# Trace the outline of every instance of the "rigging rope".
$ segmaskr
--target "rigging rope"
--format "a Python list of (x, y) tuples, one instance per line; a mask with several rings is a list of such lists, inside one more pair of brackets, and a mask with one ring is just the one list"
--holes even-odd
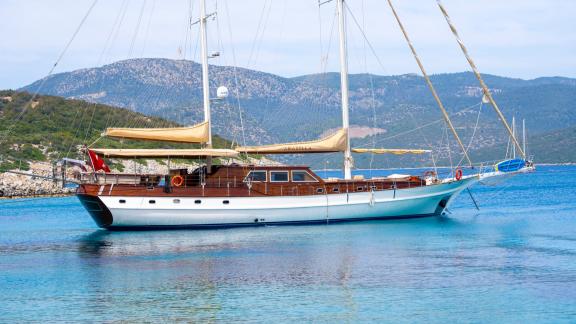
[[(219, 52), (224, 53), (225, 49), (224, 45), (222, 41), (223, 39), (220, 24), (220, 19), (219, 15), (216, 15), (216, 24), (217, 40), (218, 48)], [(238, 133), (237, 128), (230, 129), (232, 137), (229, 149), (233, 149), (238, 142), (239, 144)], [(228, 114), (228, 117), (231, 123), (234, 119), (232, 109), (232, 105), (227, 102), (223, 104), (223, 108), (225, 109)], [(222, 56), (225, 66), (230, 66), (225, 54)], [(218, 12), (218, 4), (216, 1), (216, 12)]]
[(355, 24), (359, 30), (365, 41), (367, 45), (368, 45), (376, 60), (384, 72), (386, 69), (383, 63), (382, 63), (373, 46), (367, 37), (367, 36), (364, 31), (361, 27), (358, 21), (349, 7), (346, 2), (344, 4), (348, 12), (352, 18)]
[[(248, 68), (252, 62), (252, 59), (256, 52), (256, 57), (259, 50), (259, 45), (261, 38), (264, 34), (269, 16), (271, 7), (272, 5), (272, 1), (265, 0), (264, 5), (261, 12), (255, 36), (253, 41), (248, 60), (247, 64)], [(266, 11), (267, 5), (268, 7), (268, 11)]]
[[(225, 10), (228, 23), (228, 30), (231, 44), (231, 49), (233, 64), (233, 69), (235, 88), (235, 92), (241, 129), (242, 141), (243, 141), (242, 145), (246, 147), (246, 138), (245, 134), (243, 117), (241, 104), (239, 90), (240, 85), (238, 76), (236, 56), (235, 51), (232, 40), (233, 40), (233, 37), (230, 18), (227, 1), (225, 0), (224, 3)], [(248, 158), (248, 154), (246, 153), (245, 157)]]
[(437, 0), (437, 3), (448, 24), (462, 51), (474, 73), (480, 84), (483, 89), (484, 93), (490, 102), (496, 113), (508, 132), (519, 152), (520, 152), (524, 159), (526, 159), (525, 153), (518, 142), (506, 120), (492, 96), (492, 95), (480, 74), (475, 64), (472, 59), (468, 53), (467, 49), (460, 37), (447, 12), (440, 0)]
[(134, 46), (138, 35), (140, 30), (140, 27), (142, 19), (146, 5), (147, 0), (143, 0), (142, 2), (142, 6), (141, 6), (137, 22), (132, 39), (130, 45), (128, 57), (132, 57)]
[(152, 0), (151, 8), (150, 11), (147, 24), (146, 30), (144, 36), (144, 40), (142, 48), (140, 55), (142, 57), (144, 54), (146, 47), (149, 34), (150, 27), (152, 20), (153, 15), (155, 8), (155, 4), (156, 0)]
[(472, 162), (462, 142), (451, 121), (449, 116), (432, 83), (429, 77), (426, 72), (424, 67), (403, 25), (391, 1), (392, 0), (387, 0), (390, 8), (400, 28), (421, 71), (431, 92), (441, 111), (447, 125), (450, 129), (462, 150), (464, 155), (468, 162), (470, 166), (472, 166)]
[[(364, 65), (365, 73), (368, 75), (370, 83), (371, 104), (372, 112), (372, 128), (376, 129), (377, 122), (376, 117), (376, 103), (375, 96), (373, 74), (368, 73), (368, 69), (366, 53), (366, 48), (367, 44), (366, 37), (364, 37), (363, 48), (363, 53)], [(361, 4), (362, 14), (362, 30), (365, 31), (365, 0), (362, 0)], [(371, 171), (374, 162), (375, 154), (373, 151), (370, 154), (370, 158), (369, 167)], [(370, 136), (372, 143), (372, 149), (375, 149), (375, 138), (377, 138), (374, 135)], [(372, 177), (372, 173), (370, 173), (370, 177)]]
[[(483, 103), (484, 102), (480, 101), (479, 106), (479, 108), (477, 116), (475, 125), (473, 129), (472, 136), (471, 134), (470, 140), (466, 148), (466, 150), (468, 153), (470, 149), (476, 133), (479, 123), (481, 112), (481, 111), (483, 107)], [(457, 166), (460, 166), (463, 161), (463, 157), (458, 163)]]
[[(113, 42), (109, 42), (114, 34), (114, 40), (118, 34), (126, 13), (129, 1), (124, 1), (121, 5), (119, 13), (116, 17), (111, 30), (107, 38), (102, 52), (98, 60), (97, 66), (100, 66), (105, 53), (110, 51)], [(131, 42), (128, 58), (132, 56), (135, 44), (140, 28), (141, 21), (145, 11), (146, 4), (146, 0), (144, 0), (141, 6), (137, 22)], [(92, 129), (92, 125), (96, 111), (97, 103), (93, 103), (92, 112), (88, 124), (85, 128), (84, 138), (83, 142), (86, 143), (91, 136)], [(73, 137), (66, 156), (68, 158), (77, 139), (78, 134)], [(84, 113), (88, 112), (89, 108), (88, 106), (83, 113), (78, 128), (81, 128), (84, 118)], [(106, 123), (108, 125), (111, 114), (110, 112)], [(151, 11), (149, 23), (150, 23), (152, 13)], [(135, 119), (131, 122), (137, 122)], [(102, 84), (100, 90), (103, 87)]]
[(95, 6), (99, 0), (94, 0), (79, 24), (75, 30), (72, 36), (66, 44), (64, 48), (51, 68), (46, 76), (42, 80), (40, 84), (29, 101), (25, 104), (23, 109), (17, 116), (14, 121), (2, 135), (0, 139), (0, 143), (6, 140), (16, 124), (23, 116), (32, 103), (36, 98), (43, 87), (49, 76), (51, 76), (55, 69), (66, 53), (78, 34), (87, 19)]
[[(420, 126), (403, 132), (397, 133), (393, 135), (380, 139), (374, 142), (378, 144), (382, 142), (412, 133), (441, 122), (445, 119), (441, 118), (436, 120)], [(478, 105), (479, 104), (474, 104), (474, 105), (466, 107), (455, 113), (451, 115), (453, 117), (461, 115), (468, 112), (470, 108), (472, 108)], [(368, 148), (366, 147), (359, 147), (362, 148)], [(444, 130), (441, 132), (444, 133)]]
[[(109, 56), (110, 51), (112, 46), (116, 39), (119, 32), (120, 28), (123, 23), (129, 3), (127, 0), (123, 0), (120, 6), (120, 9), (115, 19), (111, 29), (105, 41), (104, 46), (96, 64), (97, 66), (101, 66), (101, 65), (104, 60), (105, 56)], [(90, 126), (86, 130), (84, 142), (86, 142), (90, 133), (96, 107), (97, 103), (95, 101), (92, 114), (90, 121)], [(72, 140), (66, 156), (67, 157), (69, 156), (71, 149), (74, 144), (75, 136)], [(106, 123), (108, 126), (112, 114), (109, 113)], [(83, 116), (80, 123), (77, 127), (80, 128), (84, 117)], [(100, 85), (100, 93), (102, 91), (103, 85)]]

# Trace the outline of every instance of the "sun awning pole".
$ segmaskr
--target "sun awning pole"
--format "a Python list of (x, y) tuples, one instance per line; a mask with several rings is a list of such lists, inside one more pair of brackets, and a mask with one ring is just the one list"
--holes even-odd
[(452, 132), (470, 166), (472, 166), (472, 162), (465, 147), (462, 142), (451, 121), (449, 116), (432, 83), (429, 77), (426, 72), (424, 67), (399, 17), (396, 12), (391, 0), (388, 0), (388, 3), (402, 32), (419, 67), (425, 79), (427, 84), (431, 91), (433, 96), (437, 103), (441, 111), (446, 123)]
[(440, 0), (437, 0), (437, 3), (461, 49), (474, 73), (480, 84), (483, 90), (484, 94), (487, 98), (496, 112), (499, 118), (505, 127), (509, 134), (516, 148), (521, 154), (524, 159), (527, 159), (524, 151), (515, 137), (511, 128), (508, 124), (506, 120), (492, 96), (492, 95), (480, 74), (475, 64), (470, 56), (455, 27), (452, 23), (450, 18), (446, 10), (442, 4)]

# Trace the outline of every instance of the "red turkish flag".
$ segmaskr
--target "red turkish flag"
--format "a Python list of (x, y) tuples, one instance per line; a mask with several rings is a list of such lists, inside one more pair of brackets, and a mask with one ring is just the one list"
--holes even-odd
[(91, 150), (87, 149), (88, 153), (92, 167), (95, 172), (101, 170), (102, 170), (106, 173), (110, 173), (111, 172), (110, 168), (106, 165), (105, 161), (97, 154)]

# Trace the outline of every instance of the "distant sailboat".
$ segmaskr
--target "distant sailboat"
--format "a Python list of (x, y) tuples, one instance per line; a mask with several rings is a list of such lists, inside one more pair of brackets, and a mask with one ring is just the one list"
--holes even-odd
[[(130, 174), (98, 173), (102, 165), (93, 163), (94, 172), (84, 173), (77, 192), (78, 198), (100, 227), (111, 229), (174, 228), (194, 228), (306, 223), (325, 223), (346, 221), (433, 216), (442, 214), (459, 193), (481, 180), (534, 170), (534, 165), (526, 160), (525, 151), (520, 146), (460, 41), (462, 47), (483, 87), (483, 98), (492, 104), (509, 133), (522, 158), (501, 162), (489, 171), (479, 168), (477, 173), (466, 175), (457, 167), (448, 178), (440, 179), (435, 172), (428, 172), (423, 175), (395, 175), (367, 179), (352, 175), (353, 162), (352, 153), (387, 154), (425, 154), (430, 150), (386, 148), (352, 148), (350, 142), (348, 78), (345, 7), (344, 0), (336, 0), (339, 37), (342, 127), (333, 134), (320, 140), (257, 146), (239, 146), (234, 149), (216, 149), (212, 147), (207, 42), (205, 0), (199, 0), (204, 119), (202, 123), (188, 127), (143, 129), (109, 128), (104, 132), (104, 136), (119, 138), (202, 144), (201, 149), (123, 149), (89, 148), (88, 152), (99, 157), (118, 158), (201, 158), (205, 164), (193, 170), (171, 170), (169, 174)], [(307, 166), (218, 165), (212, 164), (213, 158), (235, 157), (241, 154), (293, 154), (332, 153), (343, 153), (343, 178), (322, 179)], [(457, 140), (468, 162), (472, 165), (466, 149), (460, 140), (390, 1), (390, 6), (406, 38), (448, 126)], [(449, 19), (443, 7), (439, 4), (449, 23)]]

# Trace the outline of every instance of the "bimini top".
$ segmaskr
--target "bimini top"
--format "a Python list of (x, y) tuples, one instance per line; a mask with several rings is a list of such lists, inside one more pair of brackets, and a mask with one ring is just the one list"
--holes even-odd
[(160, 141), (186, 143), (204, 143), (208, 141), (210, 124), (207, 121), (193, 126), (185, 127), (163, 128), (108, 128), (102, 135), (107, 137), (122, 138), (142, 140)]
[(90, 150), (105, 157), (132, 158), (182, 158), (205, 157), (235, 157), (239, 155), (239, 153), (233, 150), (227, 149), (102, 149), (96, 148)]
[(236, 147), (236, 151), (244, 153), (261, 154), (288, 154), (311, 153), (318, 153), (341, 152), (346, 151), (347, 129), (341, 129), (329, 136), (319, 140), (311, 141), (276, 144), (257, 146)]
[(391, 149), (377, 148), (373, 149), (361, 148), (354, 148), (351, 152), (358, 153), (362, 153), (385, 154), (392, 154), (396, 155), (411, 154), (419, 154), (430, 153), (431, 151), (432, 150), (414, 149)]

